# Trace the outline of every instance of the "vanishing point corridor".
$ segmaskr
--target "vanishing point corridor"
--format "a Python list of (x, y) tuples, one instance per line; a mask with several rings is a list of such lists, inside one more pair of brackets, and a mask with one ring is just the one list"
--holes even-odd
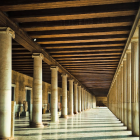
[(20, 118), (16, 119), (15, 122), (15, 140), (58, 140), (56, 139), (63, 140), (67, 139), (70, 140), (116, 140), (137, 140), (140, 138), (136, 137), (132, 137), (131, 131), (127, 131), (126, 127), (113, 115), (111, 111), (104, 107), (105, 108), (97, 108), (88, 110), (73, 116), (67, 119), (61, 118), (59, 118), (59, 123), (50, 123), (50, 114), (44, 114), (43, 117), (43, 123), (46, 123), (45, 127), (41, 129), (39, 128), (28, 128), (29, 124), (28, 117)]

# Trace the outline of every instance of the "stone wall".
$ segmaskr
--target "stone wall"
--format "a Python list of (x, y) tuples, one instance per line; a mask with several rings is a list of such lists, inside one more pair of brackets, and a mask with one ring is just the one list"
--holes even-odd
[(107, 106), (107, 97), (96, 97), (96, 105), (99, 106)]
[[(32, 107), (33, 99), (33, 93), (32, 89), (33, 85), (33, 78), (29, 76), (23, 74), (15, 71), (12, 71), (12, 85), (14, 88), (14, 99), (16, 102), (16, 106), (15, 111), (18, 112), (19, 110), (19, 106), (23, 106), (23, 101), (26, 101), (26, 91), (27, 89), (31, 90), (31, 105)], [(48, 99), (48, 92), (51, 93), (51, 84), (44, 82), (42, 84), (42, 93), (43, 91), (42, 98), (42, 108), (43, 106), (46, 110), (47, 109)], [(58, 87), (58, 102), (60, 102), (60, 97), (62, 94), (62, 88)]]

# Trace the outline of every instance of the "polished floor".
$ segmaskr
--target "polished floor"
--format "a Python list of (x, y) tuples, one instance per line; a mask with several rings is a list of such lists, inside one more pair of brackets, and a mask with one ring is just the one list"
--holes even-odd
[(137, 137), (132, 137), (131, 135), (131, 131), (127, 131), (125, 126), (106, 108), (95, 108), (97, 109), (92, 109), (85, 111), (67, 119), (59, 118), (59, 123), (54, 124), (50, 122), (50, 114), (47, 114), (43, 115), (43, 122), (45, 125), (46, 123), (45, 128), (41, 129), (35, 128), (29, 128), (29, 124), (28, 117), (20, 118), (15, 120), (15, 140), (67, 140), (65, 139), (72, 140), (139, 140), (139, 138)]

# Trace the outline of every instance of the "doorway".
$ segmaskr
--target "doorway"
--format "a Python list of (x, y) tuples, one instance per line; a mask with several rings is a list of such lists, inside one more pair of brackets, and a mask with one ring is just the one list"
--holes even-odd
[(28, 110), (26, 111), (30, 112), (31, 106), (31, 90), (28, 90), (27, 88), (26, 93), (26, 100), (28, 103)]
[(51, 110), (51, 95), (52, 94), (48, 93), (48, 101), (49, 105), (48, 110)]

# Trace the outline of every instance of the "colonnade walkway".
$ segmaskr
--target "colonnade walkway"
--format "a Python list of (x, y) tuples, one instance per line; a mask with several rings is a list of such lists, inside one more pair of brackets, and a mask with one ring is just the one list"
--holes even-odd
[(67, 118), (69, 119), (59, 118), (59, 122), (54, 124), (50, 122), (50, 114), (44, 114), (43, 117), (43, 123), (49, 123), (43, 128), (29, 128), (28, 125), (29, 124), (28, 117), (24, 118), (15, 119), (15, 140), (57, 140), (55, 139), (63, 140), (67, 140), (65, 139), (72, 140), (77, 140), (81, 139), (86, 140), (116, 140), (137, 140), (140, 138), (136, 137), (132, 137), (131, 135), (131, 131), (127, 131), (125, 126), (116, 118), (108, 108), (94, 108), (96, 109), (91, 109), (75, 115), (72, 117)]

